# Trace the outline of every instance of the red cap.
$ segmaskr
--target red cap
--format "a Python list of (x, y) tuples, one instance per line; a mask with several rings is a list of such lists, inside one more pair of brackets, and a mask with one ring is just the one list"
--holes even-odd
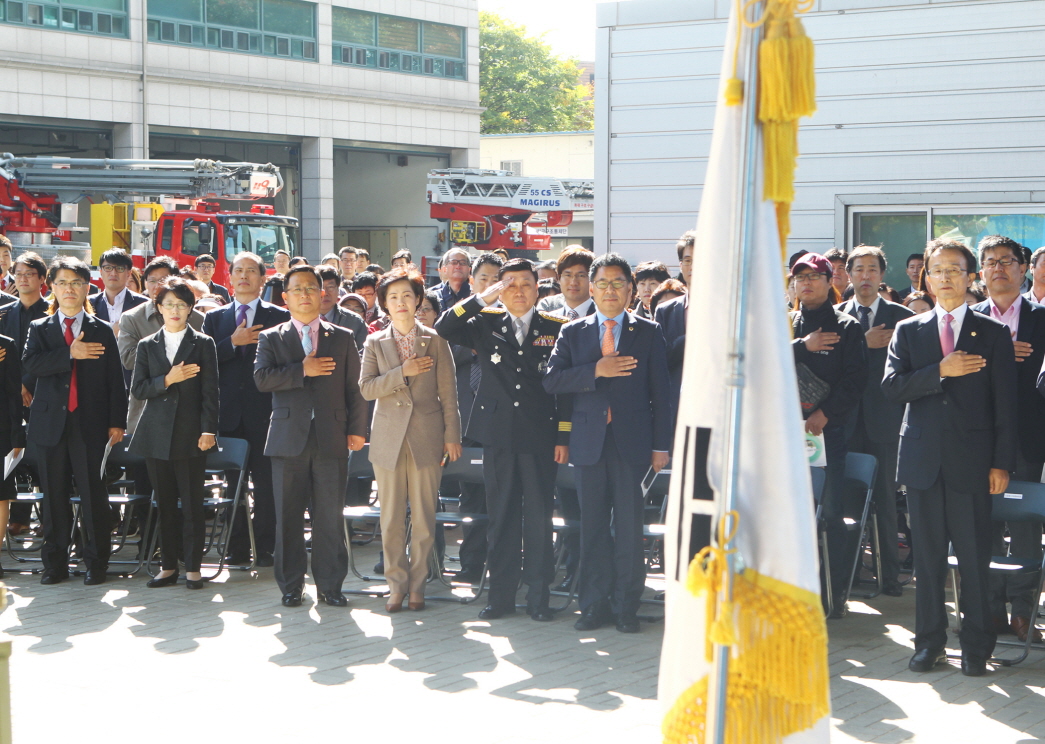
[(814, 253), (807, 253), (800, 258), (792, 267), (791, 272), (791, 276), (795, 276), (804, 269), (811, 269), (818, 273), (824, 274), (830, 279), (834, 273), (830, 261), (822, 255)]

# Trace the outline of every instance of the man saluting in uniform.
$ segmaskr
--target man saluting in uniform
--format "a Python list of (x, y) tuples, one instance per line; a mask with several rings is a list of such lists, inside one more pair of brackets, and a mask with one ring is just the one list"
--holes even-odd
[[(515, 612), (515, 596), (520, 576), (527, 585), (527, 613), (536, 621), (552, 620), (548, 605), (550, 584), (553, 579), (552, 536), (552, 496), (557, 464), (568, 461), (569, 413), (541, 386), (547, 363), (565, 319), (536, 311), (537, 273), (529, 259), (513, 259), (499, 268), (497, 283), (448, 309), (436, 323), (436, 331), (451, 343), (475, 349), (483, 373), (470, 415), (466, 436), (483, 443), (484, 475), (490, 524), (488, 529), (489, 605), (478, 614), (481, 619), (496, 619)], [(502, 307), (491, 307), (499, 298)]]

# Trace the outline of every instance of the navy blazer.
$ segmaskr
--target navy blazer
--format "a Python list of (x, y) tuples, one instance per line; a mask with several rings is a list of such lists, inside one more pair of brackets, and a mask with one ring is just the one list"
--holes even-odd
[[(20, 359), (24, 350), (28, 335), (29, 324), (34, 320), (46, 317), (49, 303), (43, 297), (28, 309), (20, 302), (5, 305), (0, 308), (0, 334), (11, 338), (15, 344)], [(35, 378), (23, 372), (22, 377), (22, 384), (32, 393), (35, 389)], [(25, 326), (25, 332), (22, 331), (22, 314), (28, 314), (28, 321)]]
[[(43, 446), (56, 446), (65, 430), (69, 389), (73, 364), (58, 313), (31, 323), (22, 362), (23, 372), (34, 376), (37, 382), (28, 425), (28, 440)], [(78, 409), (83, 437), (89, 448), (103, 449), (108, 439), (108, 428), (126, 429), (128, 400), (117, 343), (110, 326), (86, 313), (82, 324), (83, 342), (104, 344), (104, 352), (100, 358), (76, 360), (78, 387)]]
[[(125, 297), (122, 312), (126, 312), (141, 304), (149, 301), (145, 295), (138, 294), (127, 290), (127, 294)], [(111, 324), (112, 322), (108, 316), (108, 309), (106, 304), (102, 299), (96, 302), (92, 300), (92, 306), (95, 311), (95, 317)]]
[(1017, 372), (1011, 335), (1007, 326), (979, 313), (967, 311), (954, 349), (985, 357), (987, 365), (978, 372), (959, 377), (941, 378), (938, 371), (942, 356), (936, 311), (932, 311), (901, 321), (896, 327), (889, 349), (882, 386), (887, 399), (907, 406), (900, 434), (897, 482), (919, 490), (929, 489), (940, 476), (948, 488), (961, 492), (987, 495), (989, 488), (989, 470), (994, 468), (1012, 472), (1016, 464), (1016, 398)]
[(688, 311), (687, 294), (659, 304), (655, 312), (655, 320), (660, 326), (665, 337), (667, 352), (667, 361), (670, 379), (673, 417), (677, 417), (684, 362), (684, 355), (686, 339), (686, 319)]
[[(881, 386), (888, 354), (888, 347), (873, 349), (867, 348), (868, 368), (868, 377), (858, 408), (858, 414), (846, 419), (850, 437), (858, 424), (862, 423), (869, 440), (876, 443), (896, 445), (905, 407), (886, 398)], [(873, 326), (885, 325), (886, 329), (894, 330), (898, 322), (913, 316), (913, 311), (899, 304), (880, 299)], [(859, 320), (858, 303), (855, 297), (835, 307)]]
[[(205, 313), (202, 332), (214, 339), (217, 353), (219, 388), (219, 428), (221, 432), (230, 432), (238, 428), (241, 422), (246, 419), (245, 425), (250, 428), (267, 429), (272, 407), (271, 394), (259, 392), (254, 379), (254, 367), (257, 345), (233, 346), (230, 339), (236, 328), (236, 313), (234, 304), (229, 304)], [(290, 314), (286, 309), (264, 301), (259, 301), (253, 321), (254, 325), (262, 325), (264, 331), (290, 319)]]
[[(1017, 399), (1017, 428), (1020, 450), (1024, 458), (1029, 462), (1038, 463), (1045, 461), (1045, 397), (1038, 393), (1038, 381), (1045, 357), (1045, 306), (1024, 299), (1021, 303), (1017, 336), (1015, 340), (1030, 343), (1032, 348), (1032, 355), (1016, 363), (1017, 371), (1016, 395)], [(972, 306), (973, 311), (990, 316), (990, 302), (986, 301)]]
[(550, 393), (561, 395), (573, 393), (572, 428), (569, 442), (571, 463), (577, 466), (595, 465), (601, 457), (607, 426), (607, 411), (612, 408), (615, 441), (620, 454), (632, 465), (644, 473), (649, 466), (653, 450), (668, 452), (672, 443), (672, 411), (668, 389), (670, 385), (664, 337), (660, 327), (655, 323), (626, 312), (617, 349), (621, 356), (634, 356), (639, 362), (629, 377), (595, 378), (595, 366), (602, 356), (600, 331), (596, 314), (589, 315), (566, 324), (560, 333), (549, 361), (543, 387)]

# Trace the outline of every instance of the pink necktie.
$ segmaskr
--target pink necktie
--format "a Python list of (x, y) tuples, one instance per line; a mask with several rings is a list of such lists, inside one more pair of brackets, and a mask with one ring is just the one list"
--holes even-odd
[(944, 358), (953, 352), (955, 343), (952, 325), (953, 315), (947, 314), (943, 316), (944, 325), (941, 329), (941, 347)]

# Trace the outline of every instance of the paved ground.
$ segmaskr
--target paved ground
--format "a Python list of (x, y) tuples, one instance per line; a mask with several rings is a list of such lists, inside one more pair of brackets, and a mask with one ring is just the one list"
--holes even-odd
[[(193, 593), (178, 587), (149, 591), (142, 576), (86, 588), (79, 579), (53, 587), (40, 586), (36, 576), (8, 573), (11, 605), (0, 617), (0, 629), (14, 640), (12, 667), (14, 742), (109, 741), (114, 737), (145, 736), (149, 742), (183, 742), (187, 740), (276, 742), (344, 736), (345, 740), (510, 743), (556, 740), (575, 742), (658, 742), (659, 708), (655, 698), (660, 624), (645, 623), (641, 635), (622, 635), (610, 627), (585, 635), (572, 630), (572, 615), (541, 625), (520, 614), (491, 624), (476, 619), (477, 606), (430, 602), (425, 612), (387, 615), (380, 599), (354, 597), (348, 610), (313, 605), (283, 609), (269, 568), (252, 575), (237, 572)], [(900, 599), (880, 598), (856, 607), (848, 619), (830, 622), (835, 741), (1028, 742), (1045, 738), (1045, 652), (1016, 669), (997, 669), (979, 681), (963, 677), (956, 667), (921, 676), (907, 672), (913, 614), (913, 592)], [(359, 565), (373, 565), (373, 548), (366, 548)], [(345, 588), (362, 587), (352, 579)]]

